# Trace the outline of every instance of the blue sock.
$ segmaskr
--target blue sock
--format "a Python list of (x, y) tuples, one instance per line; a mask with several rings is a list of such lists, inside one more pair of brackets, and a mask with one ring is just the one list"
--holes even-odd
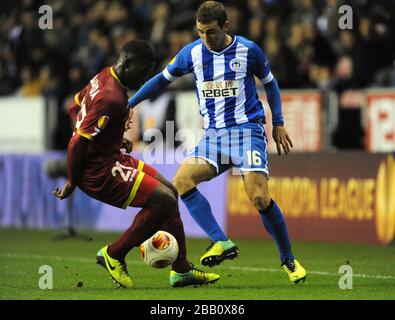
[(193, 188), (180, 197), (183, 201), (190, 213), (193, 218), (198, 224), (206, 233), (210, 238), (213, 242), (220, 241), (224, 241), (228, 239), (221, 229), (214, 217), (209, 203), (205, 197), (196, 189), (198, 188)]
[(277, 245), (278, 249), (280, 253), (280, 259), (283, 264), (286, 259), (293, 261), (294, 259), (288, 234), (286, 223), (280, 209), (272, 199), (269, 205), (266, 209), (260, 211), (261, 218), (265, 228), (275, 241)]

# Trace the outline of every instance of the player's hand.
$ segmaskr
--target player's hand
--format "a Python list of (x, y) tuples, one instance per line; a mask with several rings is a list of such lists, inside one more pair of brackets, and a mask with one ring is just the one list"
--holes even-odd
[(291, 147), (293, 147), (293, 144), (284, 126), (273, 126), (273, 138), (276, 144), (278, 155), (282, 155), (281, 148), (282, 148), (285, 154), (289, 154)]
[(53, 195), (62, 200), (63, 199), (68, 198), (73, 192), (76, 186), (71, 184), (67, 179), (62, 189), (59, 189), (57, 186), (55, 189), (52, 193)]

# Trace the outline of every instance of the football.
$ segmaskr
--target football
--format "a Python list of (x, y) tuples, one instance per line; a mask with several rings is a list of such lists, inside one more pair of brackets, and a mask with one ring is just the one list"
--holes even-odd
[(171, 234), (165, 231), (159, 230), (152, 236), (145, 241), (140, 245), (140, 254), (144, 261), (150, 266), (156, 268), (163, 268), (167, 267), (173, 263), (177, 258), (179, 250), (177, 241), (175, 237)]

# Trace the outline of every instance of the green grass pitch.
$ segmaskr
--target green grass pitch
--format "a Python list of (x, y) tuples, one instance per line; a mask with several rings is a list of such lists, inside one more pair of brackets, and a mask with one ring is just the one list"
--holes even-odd
[[(92, 237), (91, 242), (78, 239), (52, 240), (58, 231), (40, 231), (0, 229), (0, 299), (76, 299), (80, 299), (181, 300), (244, 300), (311, 299), (316, 300), (395, 299), (395, 246), (385, 247), (362, 245), (293, 242), (294, 253), (309, 273), (306, 281), (298, 285), (290, 284), (286, 274), (279, 266), (278, 254), (274, 242), (253, 240), (235, 240), (240, 249), (240, 257), (211, 269), (221, 275), (221, 279), (215, 284), (203, 287), (171, 288), (169, 284), (169, 269), (153, 269), (144, 264), (136, 249), (132, 250), (127, 259), (129, 272), (136, 286), (132, 289), (118, 289), (103, 268), (95, 264), (95, 255), (97, 250), (117, 237), (116, 233), (80, 232)], [(199, 258), (209, 244), (208, 240), (194, 239), (187, 239), (189, 259), (199, 267)], [(341, 290), (339, 286), (339, 268), (346, 260), (350, 263), (353, 273), (353, 288)], [(50, 265), (53, 271), (53, 289), (41, 290), (38, 285), (41, 275), (38, 268), (43, 265)], [(80, 282), (83, 286), (76, 286)]]

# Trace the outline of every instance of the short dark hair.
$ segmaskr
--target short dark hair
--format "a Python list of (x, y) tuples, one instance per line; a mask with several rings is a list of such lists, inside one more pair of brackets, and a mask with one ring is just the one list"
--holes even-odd
[(138, 39), (136, 40), (132, 40), (125, 43), (122, 48), (122, 53), (134, 55), (137, 59), (144, 60), (148, 62), (152, 62), (155, 63), (156, 61), (156, 56), (154, 51), (150, 44), (148, 42), (143, 40)]
[(206, 24), (210, 23), (214, 21), (217, 21), (219, 26), (222, 28), (224, 25), (227, 19), (228, 19), (226, 11), (222, 3), (215, 1), (207, 1), (203, 3), (202, 3), (198, 9), (196, 16), (196, 20), (201, 23)]

